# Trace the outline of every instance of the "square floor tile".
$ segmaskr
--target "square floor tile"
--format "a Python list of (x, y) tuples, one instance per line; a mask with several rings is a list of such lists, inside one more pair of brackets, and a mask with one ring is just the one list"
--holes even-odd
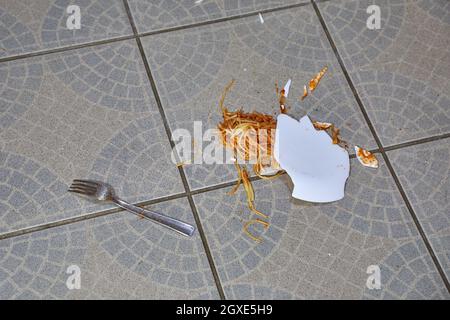
[(446, 273), (448, 278), (450, 278), (450, 203), (449, 199), (450, 191), (450, 141), (447, 139), (388, 152), (388, 155), (392, 162), (395, 170), (427, 236), (431, 243)]
[[(292, 199), (290, 194), (292, 187), (287, 176), (271, 181), (259, 181), (254, 183), (257, 209), (269, 215), (270, 226), (266, 231), (258, 224), (251, 226), (249, 231), (262, 238), (262, 243), (256, 243), (243, 232), (243, 223), (258, 217), (250, 215), (242, 190), (237, 197), (228, 195), (226, 189), (195, 195), (195, 202), (227, 297), (237, 299), (271, 299), (275, 298), (304, 299), (416, 299), (449, 298), (448, 292), (416, 230), (413, 222), (386, 166), (382, 161), (378, 170), (362, 167), (357, 160), (353, 160), (351, 177), (347, 183), (345, 199), (329, 204), (314, 204)], [(372, 265), (380, 267), (381, 289), (369, 289), (365, 286), (369, 276), (366, 270)]]
[(176, 166), (171, 160), (171, 149), (137, 46), (133, 40), (113, 44), (86, 48), (32, 58), (0, 63), (0, 233), (106, 208), (111, 206), (85, 200), (65, 192), (73, 178), (93, 178), (111, 183), (119, 195), (130, 201), (148, 200), (184, 191)]
[(309, 1), (303, 0), (202, 0), (199, 1), (195, 0), (190, 1), (180, 0), (159, 0), (155, 1), (135, 0), (128, 0), (131, 11), (139, 32), (146, 32), (196, 23), (214, 20), (222, 18), (255, 12), (262, 10), (272, 9), (297, 3), (306, 3)]
[[(219, 299), (218, 294), (198, 231), (190, 238), (185, 237), (145, 219), (141, 219), (130, 213), (122, 212), (115, 214), (54, 228), (0, 241), (0, 299), (199, 299)], [(196, 225), (187, 200), (183, 198), (151, 206), (155, 210)], [(69, 289), (66, 284), (77, 266), (80, 273), (80, 289)]]
[[(0, 5), (0, 57), (21, 54), (64, 46), (84, 43), (132, 34), (132, 30), (122, 0), (86, 0), (75, 2), (67, 0), (43, 0), (39, 1), (31, 0), (20, 1), (10, 0), (3, 0)], [(74, 11), (67, 12), (70, 5), (78, 5), (80, 9), (80, 29), (69, 30), (67, 26), (67, 21), (72, 21), (70, 17)]]
[[(422, 0), (418, 1), (400, 0), (365, 0), (359, 1), (338, 0), (319, 3), (318, 5), (333, 39), (354, 83), (372, 122), (384, 145), (391, 145), (450, 132), (450, 32), (450, 4), (446, 1)], [(381, 29), (370, 30), (366, 24), (370, 15), (366, 11), (369, 5), (376, 5), (380, 7)]]
[[(224, 103), (231, 109), (243, 108), (248, 111), (256, 111), (274, 114), (280, 113), (275, 92), (275, 83), (282, 87), (290, 77), (293, 82), (288, 101), (290, 112), (296, 118), (306, 114), (317, 120), (334, 122), (340, 129), (343, 139), (352, 144), (356, 144), (371, 148), (376, 146), (314, 11), (310, 5), (295, 9), (282, 11), (265, 15), (265, 24), (260, 23), (258, 16), (165, 34), (143, 37), (143, 44), (172, 132), (178, 129), (186, 129), (193, 135), (194, 121), (202, 121), (204, 132), (208, 129), (217, 127), (222, 118), (218, 102), (224, 88), (231, 79), (236, 79), (237, 83)], [(218, 165), (185, 165), (190, 186), (194, 189), (234, 180), (236, 176), (234, 164)], [(329, 70), (314, 93), (302, 102), (299, 98), (303, 91), (303, 86), (325, 66), (328, 66)], [(202, 143), (201, 138), (193, 137), (196, 151), (203, 150), (209, 142)]]

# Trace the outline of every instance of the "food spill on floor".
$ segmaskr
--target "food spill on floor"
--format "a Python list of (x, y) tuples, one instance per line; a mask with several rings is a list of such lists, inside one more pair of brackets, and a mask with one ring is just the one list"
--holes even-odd
[(355, 146), (355, 150), (356, 156), (360, 163), (364, 166), (373, 168), (377, 168), (379, 167), (379, 163), (377, 159), (374, 154), (369, 151), (357, 146)]
[(291, 83), (291, 79), (290, 78), (282, 90), (279, 92), (278, 84), (275, 84), (276, 89), (276, 93), (278, 98), (280, 108), (280, 112), (285, 114), (286, 112), (287, 114), (287, 107), (286, 103), (290, 88)]
[(327, 72), (328, 68), (326, 65), (324, 68), (315, 75), (315, 77), (310, 80), (308, 85), (308, 90), (307, 88), (306, 84), (303, 89), (303, 93), (299, 100), (303, 100), (302, 101), (308, 96), (308, 91), (309, 88), (309, 93), (312, 93), (318, 86), (321, 80), (325, 74)]
[(337, 128), (334, 124), (326, 122), (323, 122), (313, 121), (313, 125), (316, 130), (319, 130), (326, 131), (331, 135), (333, 144), (337, 144), (344, 148), (344, 149), (348, 149), (348, 146), (346, 142), (341, 139), (340, 134), (340, 129)]
[(337, 144), (341, 143), (340, 134), (340, 129), (336, 128), (333, 124), (331, 127), (332, 134), (332, 138), (333, 144)]
[(309, 88), (310, 92), (313, 92), (317, 87), (319, 83), (325, 74), (328, 69), (328, 68), (326, 65), (314, 78), (310, 80), (309, 84)]
[[(255, 203), (256, 197), (246, 165), (241, 165), (239, 159), (246, 163), (253, 159), (253, 173), (262, 179), (273, 179), (284, 173), (285, 169), (278, 160), (284, 156), (277, 158), (274, 150), (278, 145), (275, 136), (281, 131), (287, 131), (285, 140), (289, 146), (288, 150), (309, 152), (300, 154), (293, 154), (286, 167), (292, 168), (289, 163), (294, 163), (295, 172), (307, 173), (304, 177), (300, 175), (293, 177), (296, 173), (288, 174), (294, 182), (294, 189), (293, 196), (313, 202), (321, 202), (336, 201), (344, 196), (345, 183), (349, 173), (349, 159), (345, 144), (340, 137), (340, 131), (333, 123), (316, 121), (311, 122), (308, 116), (303, 117), (300, 122), (287, 115), (287, 101), (291, 83), (290, 79), (280, 91), (276, 83), (276, 92), (280, 110), (280, 114), (277, 119), (273, 115), (256, 112), (245, 112), (242, 108), (231, 110), (225, 106), (225, 98), (235, 83), (234, 79), (225, 87), (219, 102), (219, 106), (222, 113), (223, 119), (218, 125), (222, 144), (234, 154), (234, 161), (238, 175), (238, 179), (236, 184), (228, 194), (234, 195), (242, 184), (246, 194), (247, 204), (251, 214), (250, 219), (243, 226), (244, 233), (251, 239), (259, 243), (263, 240), (248, 231), (249, 227), (255, 224), (261, 224), (266, 231), (270, 226), (268, 214), (257, 210)], [(316, 89), (329, 68), (325, 67), (309, 82), (309, 89), (310, 93)], [(279, 119), (292, 123), (279, 130)], [(308, 88), (304, 85), (302, 100), (308, 95)], [(316, 135), (313, 131), (320, 132), (325, 130), (325, 133)], [(305, 176), (309, 178), (312, 185), (308, 185)], [(298, 163), (303, 164), (302, 170), (298, 169)], [(296, 182), (301, 181), (296, 191)], [(251, 218), (253, 214), (260, 218), (255, 219)], [(283, 130), (288, 126), (292, 127), (288, 130)], [(315, 184), (314, 188), (310, 187)]]
[(316, 130), (327, 130), (331, 128), (332, 124), (327, 122), (323, 122), (313, 121), (313, 124)]
[(254, 236), (249, 230), (248, 230), (251, 225), (257, 224), (261, 224), (266, 231), (269, 227), (271, 225), (267, 222), (260, 219), (252, 219), (245, 223), (243, 229), (246, 234), (253, 240), (258, 243), (261, 243), (262, 241), (263, 240), (259, 237)]
[(301, 100), (304, 100), (308, 95), (308, 91), (306, 85), (304, 85), (303, 89), (303, 93), (301, 97)]
[(246, 161), (252, 160), (256, 163), (253, 166), (254, 173), (264, 179), (263, 170), (269, 168), (278, 168), (278, 164), (274, 161), (272, 148), (273, 144), (274, 131), (276, 127), (276, 120), (272, 115), (264, 114), (257, 112), (247, 113), (239, 109), (235, 111), (230, 111), (225, 107), (224, 102), (227, 94), (234, 84), (234, 80), (228, 84), (223, 93), (219, 105), (222, 112), (223, 120), (218, 126), (221, 141), (223, 145), (233, 151), (235, 160), (240, 159)]
[(186, 165), (186, 162), (184, 161), (182, 161), (178, 163), (175, 165), (179, 168), (182, 167)]
[(236, 193), (242, 183), (247, 196), (247, 203), (250, 210), (254, 213), (266, 219), (269, 217), (265, 214), (261, 212), (256, 209), (254, 204), (255, 198), (254, 190), (250, 180), (249, 177), (247, 169), (245, 167), (241, 167), (238, 163), (235, 163), (238, 173), (238, 179), (237, 183), (230, 192), (229, 194), (231, 195)]

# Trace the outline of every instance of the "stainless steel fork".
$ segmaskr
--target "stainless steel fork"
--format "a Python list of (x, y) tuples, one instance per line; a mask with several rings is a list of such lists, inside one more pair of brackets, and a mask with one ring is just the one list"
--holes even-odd
[(195, 230), (194, 226), (176, 219), (167, 216), (156, 212), (138, 207), (120, 199), (115, 195), (114, 190), (109, 184), (100, 181), (92, 180), (81, 180), (75, 179), (67, 191), (84, 195), (100, 201), (109, 201), (130, 212), (139, 216), (145, 217), (161, 225), (173, 230), (186, 236), (192, 236)]

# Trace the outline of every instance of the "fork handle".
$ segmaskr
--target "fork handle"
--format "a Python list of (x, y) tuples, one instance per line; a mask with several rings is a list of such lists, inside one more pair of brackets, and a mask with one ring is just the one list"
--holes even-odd
[(111, 200), (118, 206), (130, 212), (139, 216), (143, 216), (161, 225), (173, 230), (186, 236), (192, 236), (195, 230), (195, 227), (189, 224), (184, 222), (167, 216), (156, 212), (138, 207), (120, 199), (116, 198)]

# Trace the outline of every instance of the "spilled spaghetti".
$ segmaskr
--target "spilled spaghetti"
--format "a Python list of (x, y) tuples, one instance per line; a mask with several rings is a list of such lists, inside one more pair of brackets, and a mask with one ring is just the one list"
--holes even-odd
[[(228, 93), (234, 84), (234, 79), (225, 88), (220, 99), (219, 104), (223, 119), (218, 125), (221, 142), (225, 147), (233, 152), (235, 164), (238, 176), (237, 183), (229, 193), (234, 195), (242, 184), (247, 197), (247, 205), (251, 213), (257, 215), (259, 218), (251, 218), (244, 224), (243, 229), (247, 236), (256, 242), (262, 242), (261, 238), (254, 235), (249, 231), (249, 226), (260, 224), (266, 231), (271, 224), (267, 221), (269, 217), (267, 214), (260, 211), (255, 207), (255, 193), (246, 166), (240, 163), (251, 163), (254, 174), (262, 179), (272, 179), (277, 177), (284, 173), (284, 172), (276, 161), (273, 154), (274, 150), (275, 131), (277, 124), (277, 120), (272, 115), (255, 112), (245, 112), (241, 109), (231, 110), (225, 106), (225, 100)], [(333, 144), (343, 144), (347, 147), (339, 136), (340, 130), (330, 123), (313, 121), (316, 130), (323, 130), (328, 132), (332, 138)], [(287, 113), (286, 101), (287, 97), (286, 87), (280, 91), (276, 86), (276, 92), (281, 113)], [(309, 83), (309, 89), (310, 93), (315, 90), (328, 68), (324, 67)], [(309, 93), (304, 85), (304, 92), (300, 99), (301, 100), (305, 99)]]

